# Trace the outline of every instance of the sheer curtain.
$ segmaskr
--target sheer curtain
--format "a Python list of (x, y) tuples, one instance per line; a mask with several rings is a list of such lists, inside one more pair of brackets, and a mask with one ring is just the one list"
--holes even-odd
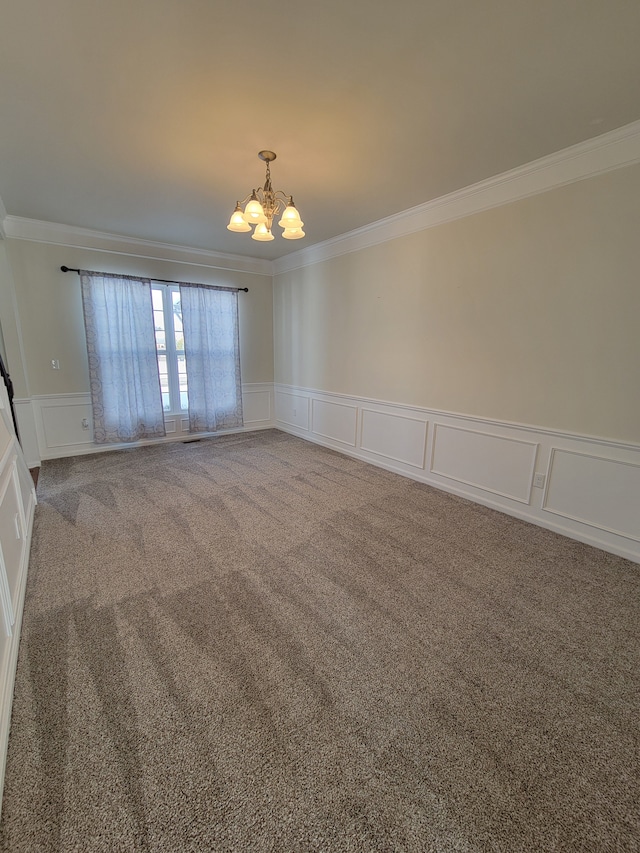
[(121, 276), (83, 271), (81, 273), (82, 294), (89, 363), (89, 368), (94, 424), (95, 443), (128, 442), (165, 435), (165, 429), (155, 340), (150, 281), (130, 276)]
[(180, 290), (185, 349), (189, 414), (189, 427), (192, 432), (215, 431), (243, 426), (238, 321), (238, 300), (236, 290), (181, 284)]

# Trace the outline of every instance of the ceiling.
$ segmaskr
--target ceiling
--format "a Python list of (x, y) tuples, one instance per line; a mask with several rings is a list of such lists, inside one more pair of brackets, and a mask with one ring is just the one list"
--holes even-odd
[[(344, 233), (639, 119), (640, 111), (640, 3), (636, 0), (327, 0), (280, 4), (198, 0), (13, 0), (0, 10), (0, 196), (8, 214), (268, 260)], [(264, 244), (225, 230), (236, 200), (264, 182), (264, 165), (256, 153), (265, 147), (278, 153), (272, 169), (273, 187), (293, 194), (305, 223), (306, 239), (298, 241), (275, 240)]]

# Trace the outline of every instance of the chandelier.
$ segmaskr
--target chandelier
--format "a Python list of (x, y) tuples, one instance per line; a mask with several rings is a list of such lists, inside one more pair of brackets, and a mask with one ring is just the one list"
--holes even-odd
[[(282, 236), (286, 239), (294, 240), (303, 238), (306, 234), (302, 229), (303, 223), (293, 201), (293, 197), (279, 190), (274, 191), (271, 184), (270, 163), (277, 158), (273, 151), (263, 150), (258, 153), (258, 157), (266, 163), (266, 178), (264, 186), (254, 190), (242, 200), (238, 202), (227, 226), (228, 230), (235, 232), (248, 232), (255, 225), (252, 239), (265, 242), (273, 240), (272, 227), (274, 218), (283, 210), (278, 225), (284, 229)], [(243, 212), (241, 208), (246, 204)]]

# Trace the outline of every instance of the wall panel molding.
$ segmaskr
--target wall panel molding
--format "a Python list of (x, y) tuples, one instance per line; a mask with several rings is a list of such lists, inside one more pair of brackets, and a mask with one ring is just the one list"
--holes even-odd
[[(594, 436), (584, 436), (430, 409), (275, 383), (275, 426), (286, 432), (498, 510), (640, 563), (640, 445), (613, 441)], [(327, 429), (309, 425), (307, 412), (350, 412), (341, 427)], [(355, 445), (350, 443), (346, 425), (357, 424)], [(542, 488), (534, 484), (534, 477), (543, 481)]]
[(412, 417), (402, 414), (393, 414), (375, 409), (363, 407), (361, 411), (361, 431), (360, 446), (363, 451), (420, 469), (424, 469), (427, 439), (428, 421), (417, 417)]
[[(0, 596), (3, 600), (2, 613), (0, 620), (0, 795), (1, 802), (4, 781), (14, 688), (28, 570), (29, 557), (36, 501), (35, 489), (32, 482), (28, 484), (28, 495), (24, 485), (22, 486), (25, 509), (24, 516), (24, 547), (19, 571), (20, 575), (19, 583), (14, 593), (14, 600), (9, 599), (10, 594), (6, 580), (2, 582)], [(9, 622), (12, 613), (14, 617), (13, 624)], [(24, 467), (24, 461), (20, 461), (20, 468)], [(31, 478), (27, 470), (26, 477)]]
[(623, 536), (640, 543), (640, 460), (635, 462), (554, 447), (551, 451), (548, 480), (544, 495), (542, 507), (545, 511), (619, 536)]
[[(270, 426), (273, 418), (273, 386), (271, 382), (266, 386), (260, 383), (248, 385), (243, 385), (242, 391), (244, 420), (245, 426), (268, 423)], [(185, 426), (188, 430), (188, 419)]]
[[(55, 395), (41, 395), (15, 401), (23, 449), (29, 467), (37, 467), (42, 460), (120, 449), (137, 445), (126, 444), (96, 445), (93, 441), (92, 408), (89, 392)], [(242, 392), (245, 423), (242, 429), (227, 432), (239, 432), (270, 428), (274, 426), (273, 413), (275, 408), (273, 383), (243, 383)], [(140, 445), (168, 441), (183, 440), (194, 435), (189, 432), (188, 418), (183, 414), (166, 416), (165, 425), (167, 434), (165, 438), (139, 442)], [(223, 433), (197, 433), (198, 437), (206, 437)], [(88, 422), (88, 428), (83, 428), (83, 421)]]
[(551, 428), (511, 421), (505, 421), (482, 417), (460, 412), (449, 412), (444, 410), (355, 395), (350, 395), (339, 392), (328, 392), (315, 388), (310, 388), (275, 382), (274, 387), (277, 392), (294, 394), (300, 393), (344, 401), (348, 403), (354, 402), (360, 405), (377, 407), (382, 411), (394, 410), (407, 416), (426, 419), (455, 417), (456, 422), (480, 423), (484, 426), (490, 426), (528, 433), (534, 430), (536, 434), (542, 434), (560, 439), (575, 439), (592, 444), (632, 450), (640, 450), (640, 444), (587, 434), (573, 433)]
[(39, 442), (34, 414), (34, 411), (31, 399), (14, 399), (14, 409), (20, 438), (20, 442), (26, 463), (30, 469), (40, 466), (41, 458), (39, 447)]
[(17, 660), (20, 639), (22, 615), (28, 571), (30, 548), (36, 499), (35, 487), (16, 437), (9, 411), (9, 400), (3, 384), (0, 388), (0, 630), (0, 801), (2, 794)]
[[(394, 403), (278, 384), (258, 383), (242, 385), (246, 419), (244, 431), (274, 427), (419, 481), (462, 496), (640, 563), (640, 445), (557, 431)], [(118, 449), (132, 445), (97, 446), (93, 443), (91, 430), (82, 430), (82, 418), (92, 416), (89, 394), (47, 395), (14, 401), (27, 464), (32, 468), (42, 460)], [(183, 440), (189, 436), (187, 418), (178, 415), (172, 432), (162, 441)], [(533, 487), (533, 474), (543, 477), (545, 488)]]
[(537, 443), (508, 436), (474, 430), (464, 427), (434, 423), (430, 472), (520, 503), (529, 504), (538, 447)]
[(314, 398), (311, 401), (311, 432), (316, 435), (354, 447), (356, 446), (357, 438), (358, 407), (347, 403)]
[(305, 395), (297, 394), (288, 390), (275, 390), (275, 404), (280, 422), (299, 431), (309, 431), (310, 427), (310, 399)]

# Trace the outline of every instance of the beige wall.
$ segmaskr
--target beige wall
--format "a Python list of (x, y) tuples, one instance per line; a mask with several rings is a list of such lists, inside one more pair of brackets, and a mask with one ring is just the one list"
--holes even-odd
[(14, 283), (11, 267), (9, 261), (6, 240), (0, 239), (0, 322), (4, 347), (3, 355), (15, 389), (24, 395), (28, 392), (28, 388), (24, 371), (20, 332), (16, 311), (16, 303)]
[[(0, 240), (0, 314), (10, 368), (17, 396), (87, 392), (88, 376), (78, 276), (60, 272), (61, 265), (247, 287), (251, 292), (239, 295), (243, 382), (268, 382), (276, 382), (640, 443), (640, 322), (639, 244), (640, 200), (640, 166), (633, 166), (276, 277), (272, 291), (270, 277), (12, 239)], [(60, 371), (49, 368), (52, 357), (60, 360)]]
[(275, 378), (280, 383), (640, 443), (640, 166), (632, 166), (279, 276), (274, 281)]
[[(89, 391), (88, 370), (79, 276), (60, 272), (61, 265), (175, 280), (184, 280), (238, 287), (249, 287), (249, 293), (239, 293), (239, 311), (242, 377), (244, 383), (273, 381), (272, 287), (270, 276), (224, 271), (185, 264), (120, 255), (108, 252), (64, 247), (9, 238), (5, 242), (12, 272), (24, 349), (24, 376), (16, 374), (16, 396), (75, 393)], [(20, 361), (15, 342), (4, 332), (11, 366)], [(3, 329), (12, 322), (0, 304)], [(54, 358), (60, 361), (60, 370), (51, 370), (50, 363)]]

